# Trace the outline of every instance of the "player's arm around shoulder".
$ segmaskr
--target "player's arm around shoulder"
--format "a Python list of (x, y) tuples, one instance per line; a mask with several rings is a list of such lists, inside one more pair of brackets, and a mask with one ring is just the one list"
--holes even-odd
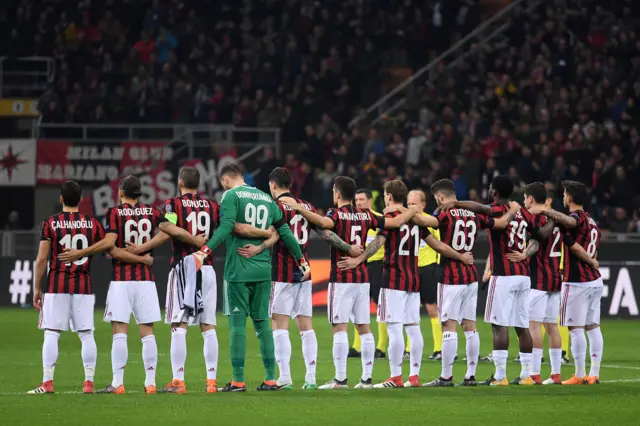
[(384, 245), (386, 241), (386, 237), (383, 232), (377, 234), (375, 239), (371, 242), (361, 254), (355, 257), (348, 257), (338, 261), (336, 265), (340, 269), (352, 269), (363, 263), (372, 256)]
[(412, 218), (412, 222), (420, 227), (425, 228), (438, 229), (440, 225), (439, 224), (439, 219), (435, 216), (426, 214), (425, 212), (421, 214), (417, 214)]
[(471, 266), (474, 262), (473, 256), (471, 252), (467, 252), (463, 253), (458, 252), (453, 249), (446, 244), (442, 242), (430, 233), (429, 232), (425, 239), (427, 245), (443, 256), (463, 263)]
[(517, 202), (511, 201), (509, 204), (509, 210), (501, 216), (499, 218), (495, 218), (493, 224), (493, 229), (501, 230), (506, 229), (517, 213), (520, 211), (521, 207)]
[(416, 206), (412, 206), (403, 211), (399, 214), (393, 217), (384, 217), (383, 228), (386, 229), (396, 229), (400, 227), (416, 217), (419, 210)]

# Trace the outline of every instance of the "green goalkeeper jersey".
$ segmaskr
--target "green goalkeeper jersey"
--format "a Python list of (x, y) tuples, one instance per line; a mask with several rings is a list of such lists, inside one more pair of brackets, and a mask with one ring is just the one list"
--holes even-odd
[(226, 248), (224, 279), (229, 282), (251, 282), (271, 280), (271, 250), (265, 250), (254, 257), (246, 259), (237, 253), (237, 249), (248, 244), (256, 245), (260, 244), (254, 239), (244, 238), (233, 233), (235, 223), (248, 224), (257, 228), (265, 230), (272, 225), (277, 229), (281, 239), (297, 260), (302, 260), (302, 253), (299, 245), (288, 225), (283, 219), (282, 213), (278, 206), (269, 195), (255, 188), (245, 185), (241, 185), (225, 192), (220, 203), (220, 225), (207, 245), (210, 249), (214, 249), (224, 241)]

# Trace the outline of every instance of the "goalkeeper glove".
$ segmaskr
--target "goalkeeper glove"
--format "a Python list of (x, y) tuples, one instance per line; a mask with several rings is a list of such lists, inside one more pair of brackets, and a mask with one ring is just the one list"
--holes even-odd
[(206, 245), (201, 247), (199, 251), (193, 253), (195, 260), (197, 270), (200, 270), (203, 264), (206, 257), (212, 254), (212, 250), (207, 246)]
[(303, 276), (301, 280), (299, 281), (305, 281), (309, 279), (311, 271), (310, 266), (306, 260), (302, 258), (299, 265), (299, 269)]

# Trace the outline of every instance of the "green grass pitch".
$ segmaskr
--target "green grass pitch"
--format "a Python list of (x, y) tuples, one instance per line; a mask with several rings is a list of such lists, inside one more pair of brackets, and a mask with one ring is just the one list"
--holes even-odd
[[(41, 354), (42, 332), (36, 329), (37, 315), (34, 310), (2, 309), (0, 315), (3, 333), (0, 348), (0, 412), (5, 423), (11, 425), (52, 424), (82, 425), (105, 424), (179, 424), (336, 425), (470, 424), (484, 425), (515, 424), (519, 425), (640, 424), (640, 321), (609, 320), (603, 323), (605, 350), (600, 385), (569, 387), (556, 386), (487, 388), (347, 390), (343, 391), (290, 391), (259, 393), (254, 390), (264, 377), (257, 341), (250, 325), (248, 331), (248, 350), (246, 368), (248, 392), (244, 394), (204, 394), (204, 362), (202, 358), (202, 339), (198, 328), (190, 328), (188, 336), (188, 357), (186, 371), (187, 395), (143, 395), (142, 390), (144, 373), (141, 358), (141, 344), (134, 325), (129, 338), (129, 361), (125, 375), (126, 395), (80, 395), (83, 378), (79, 341), (73, 333), (64, 333), (60, 341), (60, 354), (55, 374), (55, 395), (25, 396), (26, 391), (37, 386), (41, 380)], [(102, 322), (101, 314), (96, 312), (96, 338), (99, 350), (96, 380), (97, 388), (108, 384), (111, 378), (110, 356), (111, 336), (109, 325)], [(318, 313), (314, 322), (319, 342), (318, 383), (331, 379), (333, 370), (330, 328), (323, 313)], [(159, 351), (158, 386), (162, 388), (171, 378), (169, 352), (169, 326), (158, 324), (156, 331)], [(219, 314), (220, 360), (217, 384), (224, 385), (230, 378), (228, 331), (225, 318)], [(424, 321), (425, 350), (421, 381), (431, 380), (439, 375), (441, 364), (426, 359), (432, 348), (429, 321)], [(299, 337), (292, 322), (292, 371), (296, 387), (303, 385), (304, 373)], [(388, 360), (375, 360), (374, 381), (384, 380), (389, 376)], [(481, 355), (491, 350), (490, 328), (480, 322)], [(350, 384), (355, 386), (361, 371), (360, 360), (349, 359), (348, 371)], [(481, 363), (477, 377), (484, 380), (493, 370), (493, 365)], [(454, 369), (455, 380), (461, 379), (466, 367), (464, 361), (458, 361)], [(519, 373), (519, 365), (510, 362), (507, 372), (511, 378)], [(563, 378), (572, 375), (573, 367), (563, 365)], [(459, 356), (464, 357), (464, 339), (461, 333)], [(511, 357), (516, 356), (515, 336), (512, 335)], [(543, 377), (549, 374), (549, 365), (543, 365)], [(405, 363), (405, 380), (409, 366)]]

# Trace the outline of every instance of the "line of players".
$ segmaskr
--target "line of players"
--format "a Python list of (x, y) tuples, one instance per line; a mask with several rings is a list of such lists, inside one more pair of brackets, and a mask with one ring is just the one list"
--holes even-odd
[[(285, 216), (305, 252), (309, 226), (333, 232), (320, 234), (332, 245), (328, 313), (333, 326), (335, 378), (319, 389), (346, 388), (347, 324), (352, 319), (362, 338), (362, 376), (357, 388), (371, 388), (374, 346), (369, 324), (369, 280), (363, 262), (384, 244), (386, 248), (385, 267), (377, 317), (388, 325), (391, 378), (375, 387), (418, 386), (423, 343), (419, 325), (419, 283), (416, 258), (421, 239), (443, 255), (444, 279), (438, 286), (440, 318), (444, 326), (441, 377), (425, 386), (451, 386), (451, 366), (457, 350), (456, 323), (462, 324), (467, 342), (467, 372), (463, 384), (474, 385), (480, 343), (475, 324), (478, 277), (471, 254), (479, 228), (490, 228), (492, 277), (486, 320), (494, 325), (494, 360), (497, 372), (486, 384), (506, 384), (507, 326), (515, 326), (520, 338), (522, 367), (519, 383), (530, 384), (531, 344), (527, 312), (528, 261), (505, 257), (524, 248), (526, 235), (542, 228), (536, 218), (548, 217), (565, 228), (564, 241), (571, 249), (563, 291), (562, 320), (571, 327), (572, 348), (576, 362), (575, 382), (596, 382), (602, 349), (597, 291), (603, 291), (594, 259), (600, 236), (596, 226), (580, 208), (587, 190), (575, 182), (566, 185), (565, 202), (572, 212), (570, 217), (548, 210), (534, 216), (514, 203), (507, 207), (506, 200), (514, 187), (509, 180), (498, 175), (491, 186), (495, 202), (491, 207), (456, 201), (452, 183), (443, 179), (431, 188), (442, 211), (435, 217), (416, 216), (417, 208), (403, 209), (408, 190), (400, 180), (385, 184), (386, 215), (380, 218), (352, 206), (356, 184), (347, 177), (336, 178), (332, 195), (336, 206), (324, 217), (317, 215), (311, 205), (294, 198), (289, 192), (290, 179), (285, 169), (275, 169), (270, 178), (271, 193), (283, 212), (296, 212)], [(104, 316), (113, 325), (112, 382), (103, 392), (124, 393), (123, 379), (127, 356), (128, 323), (132, 312), (139, 324), (146, 375), (145, 391), (154, 394), (157, 351), (152, 325), (161, 318), (148, 250), (174, 237), (174, 262), (197, 250), (212, 233), (218, 218), (217, 204), (195, 194), (200, 180), (195, 169), (185, 167), (180, 174), (181, 196), (167, 202), (165, 217), (152, 207), (138, 204), (140, 181), (134, 177), (125, 177), (120, 186), (121, 205), (108, 211), (106, 233), (98, 221), (76, 211), (81, 197), (80, 187), (72, 182), (64, 183), (61, 196), (64, 212), (43, 222), (42, 240), (36, 264), (35, 304), (41, 314), (40, 327), (46, 330), (43, 351), (44, 383), (30, 393), (52, 393), (59, 332), (68, 329), (69, 319), (81, 338), (86, 392), (92, 392), (96, 353), (93, 335), (93, 298), (91, 294), (88, 256), (107, 250), (113, 258), (114, 271)], [(311, 282), (294, 283), (294, 262), (284, 246), (275, 250), (271, 312), (280, 377), (276, 388), (292, 387), (289, 369), (291, 347), (288, 335), (288, 317), (295, 317), (302, 335), (308, 389), (314, 389), (317, 340), (304, 338), (311, 335)], [(174, 379), (164, 390), (184, 393), (184, 360), (186, 356), (186, 327), (191, 321), (170, 276), (168, 285), (166, 322), (173, 324), (171, 354)], [(208, 392), (216, 392), (217, 342), (215, 331), (216, 279), (210, 262), (202, 273), (202, 297), (206, 309), (196, 318), (203, 332)], [(234, 232), (253, 238), (268, 238), (260, 247), (261, 251), (277, 243), (272, 233), (237, 223)], [(411, 341), (411, 370), (408, 382), (402, 384), (403, 325)], [(588, 378), (583, 370), (586, 346), (583, 328), (587, 326), (592, 356), (592, 370)], [(375, 242), (362, 251), (368, 229), (382, 229)], [(48, 255), (52, 255), (45, 297), (40, 289)], [(525, 193), (533, 213), (539, 200), (530, 184)], [(553, 287), (542, 306), (552, 312), (557, 291)], [(427, 233), (426, 227), (441, 228), (443, 243)], [(556, 245), (561, 231), (545, 237), (540, 231), (539, 238)], [(543, 316), (545, 323), (554, 323), (557, 315)], [(534, 255), (533, 244), (526, 251), (527, 256)], [(257, 254), (247, 247), (244, 256)], [(152, 238), (154, 228), (164, 231)], [(538, 259), (547, 269), (549, 261)]]

